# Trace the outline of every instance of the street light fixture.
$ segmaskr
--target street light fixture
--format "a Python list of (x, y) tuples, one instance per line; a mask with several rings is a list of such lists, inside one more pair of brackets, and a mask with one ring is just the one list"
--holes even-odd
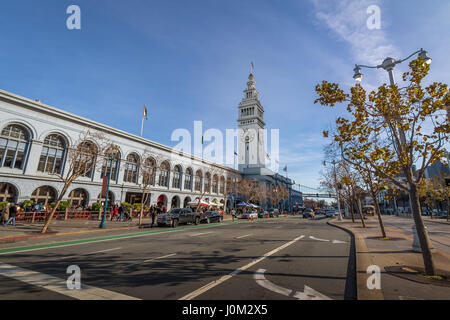
[(363, 75), (361, 72), (361, 68), (382, 69), (386, 70), (389, 74), (390, 82), (391, 85), (394, 85), (395, 81), (394, 80), (393, 71), (396, 65), (401, 63), (409, 59), (416, 54), (422, 58), (427, 65), (431, 64), (432, 60), (428, 55), (428, 52), (422, 48), (419, 50), (411, 54), (411, 55), (404, 59), (397, 60), (393, 58), (389, 57), (386, 58), (381, 65), (374, 66), (360, 65), (356, 64), (354, 71), (355, 72), (353, 78), (358, 82), (362, 82)]

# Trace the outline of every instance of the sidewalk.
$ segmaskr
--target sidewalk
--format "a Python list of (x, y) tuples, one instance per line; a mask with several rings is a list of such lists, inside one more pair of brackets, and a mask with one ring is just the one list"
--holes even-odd
[[(2, 243), (9, 243), (27, 239), (40, 238), (78, 234), (99, 233), (108, 231), (129, 230), (140, 230), (138, 225), (139, 219), (134, 217), (132, 222), (120, 222), (107, 220), (105, 221), (106, 229), (100, 229), (99, 227), (100, 221), (94, 220), (69, 220), (65, 221), (57, 220), (51, 222), (47, 234), (39, 234), (45, 224), (43, 222), (29, 223), (16, 223), (15, 227), (10, 224), (6, 227), (0, 226), (0, 247)], [(151, 225), (151, 218), (144, 218), (143, 223), (144, 227)], [(223, 221), (231, 221), (232, 219), (231, 215), (225, 215)]]
[[(359, 219), (354, 223), (346, 218), (342, 221), (332, 220), (329, 224), (345, 229), (354, 235), (356, 256), (357, 300), (438, 300), (443, 299), (450, 300), (450, 253), (437, 248), (433, 256), (438, 275), (445, 276), (447, 280), (439, 280), (429, 279), (416, 274), (423, 271), (423, 261), (421, 253), (417, 253), (412, 250), (413, 236), (394, 226), (389, 219), (385, 219), (385, 227), (387, 235), (390, 240), (382, 240), (377, 217), (369, 217), (366, 221), (367, 228), (363, 229)], [(368, 290), (367, 281), (372, 274), (367, 274), (367, 267), (377, 265), (381, 271), (381, 289)]]

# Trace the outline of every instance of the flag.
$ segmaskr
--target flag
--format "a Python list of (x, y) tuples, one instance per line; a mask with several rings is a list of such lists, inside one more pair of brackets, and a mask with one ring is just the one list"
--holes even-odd
[(271, 159), (268, 153), (266, 153), (266, 156), (269, 161), (271, 161)]
[(144, 118), (146, 119), (144, 120), (148, 120), (148, 115), (146, 106), (144, 105), (143, 119)]
[(287, 172), (287, 164), (283, 169), (284, 172)]
[(235, 151), (234, 150), (234, 155), (238, 156), (237, 152)]
[(255, 63), (251, 62), (252, 74), (254, 71), (254, 64)]

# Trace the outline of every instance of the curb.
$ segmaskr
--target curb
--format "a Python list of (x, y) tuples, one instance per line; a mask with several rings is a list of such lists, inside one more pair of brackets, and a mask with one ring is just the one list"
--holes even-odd
[(367, 279), (371, 276), (366, 271), (368, 267), (375, 264), (366, 245), (364, 237), (354, 233), (350, 228), (343, 226), (334, 223), (329, 221), (327, 224), (343, 230), (353, 235), (355, 246), (356, 263), (355, 267), (356, 273), (357, 300), (384, 300), (384, 296), (381, 290), (369, 290), (367, 287)]
[(450, 225), (450, 222), (444, 221), (440, 221), (432, 219), (422, 219), (426, 222), (431, 222), (440, 224), (449, 225)]

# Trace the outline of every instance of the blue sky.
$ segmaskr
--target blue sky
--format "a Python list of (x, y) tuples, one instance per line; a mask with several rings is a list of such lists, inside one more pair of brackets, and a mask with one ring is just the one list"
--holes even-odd
[[(324, 79), (341, 83), (345, 89), (353, 84), (353, 68), (355, 63), (370, 64), (380, 63), (387, 55), (402, 58), (422, 47), (428, 50), (433, 62), (429, 79), (450, 83), (450, 4), (449, 0), (411, 1), (257, 0), (206, 1), (84, 0), (5, 0), (0, 2), (0, 88), (86, 117), (132, 133), (139, 134), (143, 104), (149, 106), (149, 118), (145, 124), (144, 137), (171, 146), (176, 145), (170, 139), (173, 129), (184, 128), (193, 131), (193, 120), (202, 120), (204, 129), (215, 128), (222, 130), (236, 127), (237, 107), (243, 96), (251, 60), (255, 65), (255, 80), (265, 112), (265, 117), (268, 129), (280, 129), (280, 171), (287, 163), (289, 176), (302, 185), (318, 186), (322, 167), (323, 147), (328, 141), (322, 137), (322, 130), (331, 128), (336, 118), (344, 113), (343, 105), (332, 110), (312, 104), (315, 98), (314, 86)], [(81, 7), (82, 30), (69, 31), (66, 27), (66, 9), (71, 3)], [(381, 30), (370, 30), (366, 27), (367, 7), (374, 4), (381, 8)], [(387, 81), (387, 73), (377, 70), (364, 70), (364, 86), (371, 88)], [(397, 80), (405, 69), (406, 64), (398, 67)]]

